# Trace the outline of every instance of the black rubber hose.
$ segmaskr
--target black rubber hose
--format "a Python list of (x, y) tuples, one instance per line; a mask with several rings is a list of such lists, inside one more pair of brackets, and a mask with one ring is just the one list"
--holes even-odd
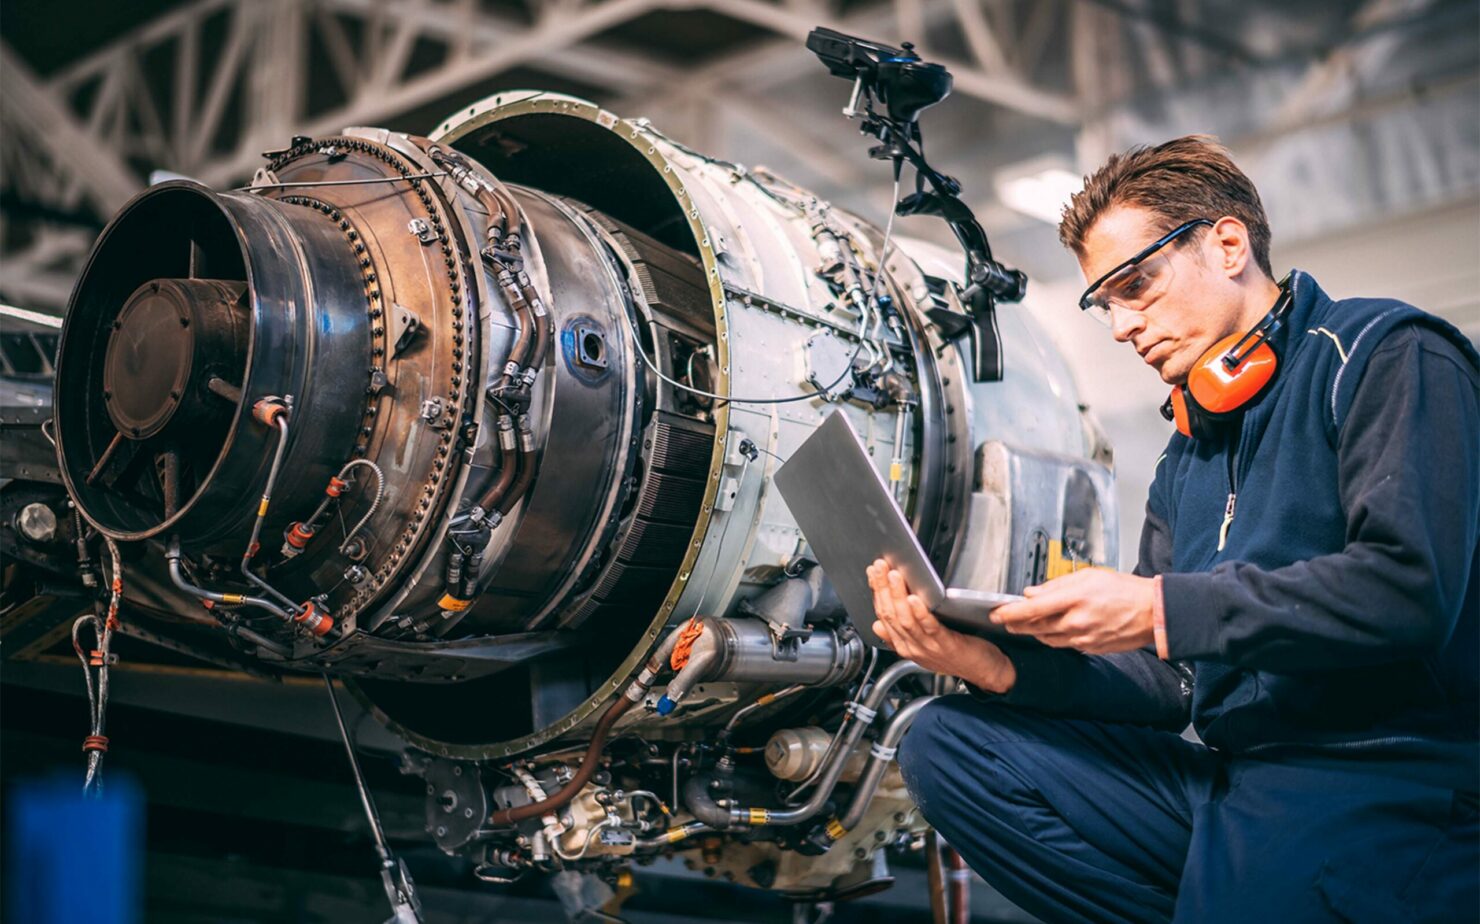
[(733, 767), (722, 760), (712, 774), (700, 773), (692, 775), (684, 784), (683, 793), (684, 805), (696, 819), (717, 830), (727, 830), (731, 823), (731, 814), (729, 809), (719, 806), (709, 792), (710, 786), (721, 778), (727, 778), (733, 774)]

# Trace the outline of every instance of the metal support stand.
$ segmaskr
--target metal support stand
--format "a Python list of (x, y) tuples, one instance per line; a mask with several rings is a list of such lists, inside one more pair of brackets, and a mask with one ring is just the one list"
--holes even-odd
[(360, 799), (371, 828), (377, 852), (381, 861), (381, 876), (387, 897), (392, 907), (392, 914), (385, 924), (423, 924), (420, 905), (411, 877), (403, 862), (396, 858), (386, 841), (380, 819), (367, 786), (331, 680), (327, 675), (322, 675), (327, 688), (337, 724), (351, 765)]

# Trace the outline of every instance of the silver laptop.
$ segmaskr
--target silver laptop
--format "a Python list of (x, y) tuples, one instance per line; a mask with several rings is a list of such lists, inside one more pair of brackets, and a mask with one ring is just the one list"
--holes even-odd
[(836, 411), (779, 467), (773, 479), (861, 636), (872, 645), (881, 645), (871, 628), (874, 621), (873, 593), (867, 582), (866, 568), (881, 557), (902, 573), (911, 592), (920, 595), (941, 621), (958, 629), (984, 635), (1004, 634), (1004, 630), (990, 622), (987, 614), (1004, 603), (1024, 599), (1017, 595), (945, 587), (844, 412)]

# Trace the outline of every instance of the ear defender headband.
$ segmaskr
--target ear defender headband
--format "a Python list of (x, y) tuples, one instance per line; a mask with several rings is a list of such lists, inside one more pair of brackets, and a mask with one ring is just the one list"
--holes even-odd
[(1278, 357), (1269, 339), (1282, 327), (1293, 301), (1289, 275), (1279, 282), (1280, 295), (1272, 308), (1256, 326), (1241, 334), (1233, 334), (1217, 342), (1198, 359), (1188, 376), (1186, 386), (1175, 386), (1160, 412), (1185, 436), (1204, 440), (1216, 437), (1223, 424), (1261, 396), (1273, 381), (1278, 367)]

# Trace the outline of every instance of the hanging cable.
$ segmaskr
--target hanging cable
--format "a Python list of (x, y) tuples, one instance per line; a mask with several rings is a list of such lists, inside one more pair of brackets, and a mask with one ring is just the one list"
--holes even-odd
[[(73, 623), (72, 636), (74, 650), (82, 664), (89, 704), (90, 731), (82, 746), (87, 762), (83, 791), (86, 796), (95, 797), (101, 795), (101, 774), (103, 758), (108, 749), (109, 740), (106, 736), (106, 714), (109, 692), (109, 668), (116, 658), (111, 651), (112, 636), (119, 625), (118, 616), (122, 590), (122, 573), (121, 558), (116, 543), (105, 535), (104, 540), (109, 554), (111, 571), (109, 599), (105, 613), (101, 617), (95, 613), (81, 616)], [(81, 634), (84, 628), (93, 628), (97, 647), (87, 652), (83, 649)]]

